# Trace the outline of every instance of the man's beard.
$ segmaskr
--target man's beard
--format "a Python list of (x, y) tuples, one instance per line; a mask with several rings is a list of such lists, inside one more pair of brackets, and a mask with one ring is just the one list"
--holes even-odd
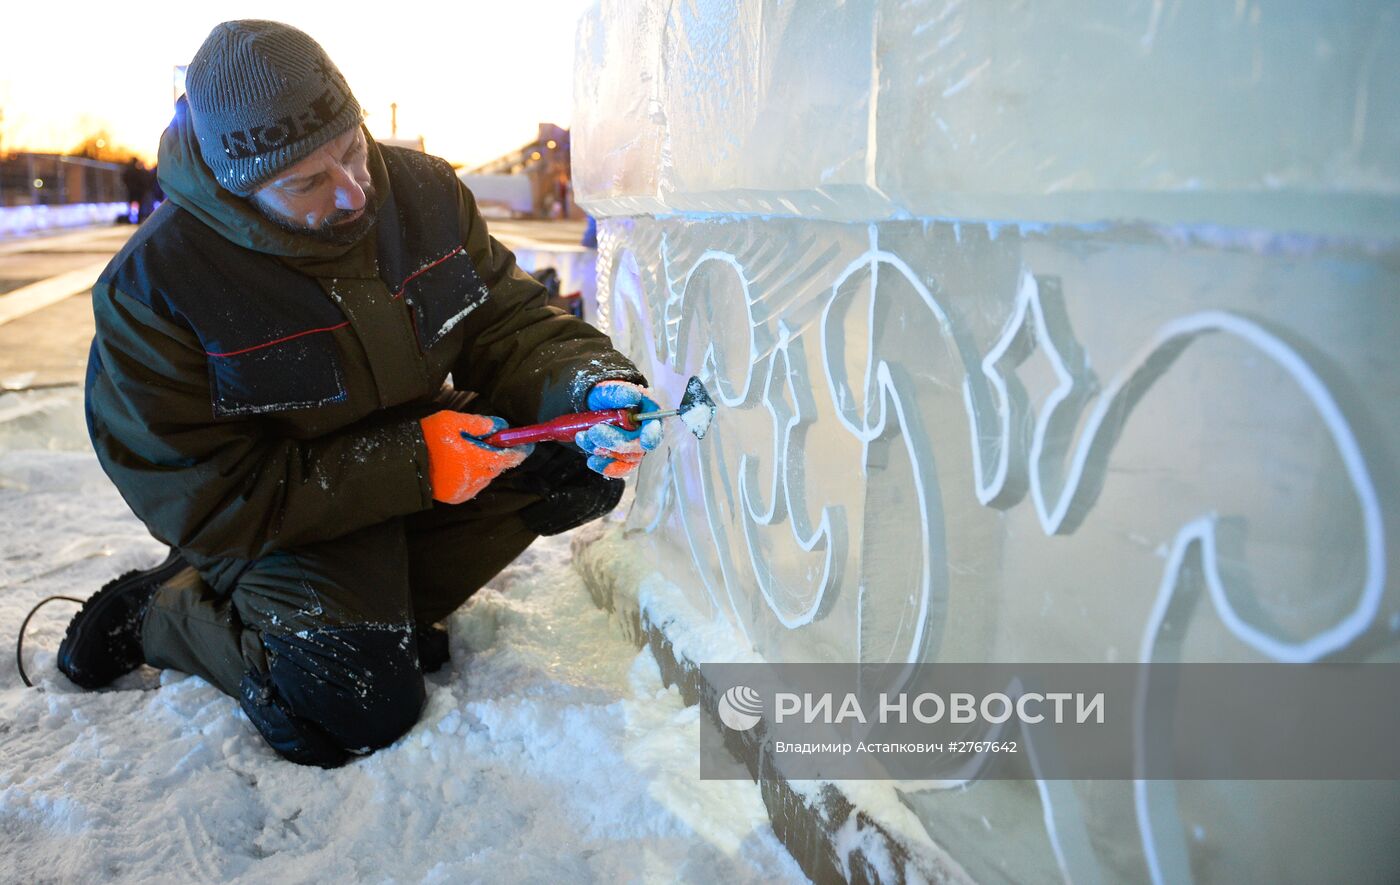
[(284, 231), (333, 245), (352, 245), (360, 240), (370, 231), (376, 220), (376, 210), (377, 194), (371, 184), (363, 187), (366, 202), (362, 213), (352, 221), (344, 221), (355, 214), (355, 210), (337, 210), (324, 218), (319, 226), (311, 227), (299, 224), (270, 210), (257, 199), (249, 200), (255, 209), (267, 220)]

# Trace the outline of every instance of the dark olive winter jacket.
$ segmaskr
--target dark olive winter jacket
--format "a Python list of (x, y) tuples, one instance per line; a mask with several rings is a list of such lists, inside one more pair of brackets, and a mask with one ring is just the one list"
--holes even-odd
[(352, 247), (334, 246), (284, 231), (262, 218), (247, 202), (219, 188), (203, 161), (182, 104), (160, 147), (159, 175), (168, 199), (105, 269), (93, 291), (96, 328), (86, 383), (88, 428), (101, 464), (133, 510), (159, 540), (209, 558), (252, 559), (276, 550), (340, 536), (371, 524), (434, 506), (427, 478), (425, 444), (417, 421), (451, 372), (456, 389), (476, 391), (514, 426), (583, 409), (588, 387), (605, 378), (641, 379), (600, 331), (546, 304), (545, 290), (516, 266), (513, 255), (488, 235), (471, 194), (442, 160), (368, 141), (379, 219), (370, 235)]

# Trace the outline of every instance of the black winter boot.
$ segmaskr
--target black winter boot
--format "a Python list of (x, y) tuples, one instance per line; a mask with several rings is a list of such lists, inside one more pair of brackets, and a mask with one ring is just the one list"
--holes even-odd
[(176, 551), (172, 550), (166, 560), (152, 569), (131, 571), (109, 582), (86, 601), (70, 623), (58, 650), (57, 667), (74, 683), (86, 689), (100, 688), (145, 663), (141, 642), (141, 625), (150, 600), (160, 586), (188, 566)]

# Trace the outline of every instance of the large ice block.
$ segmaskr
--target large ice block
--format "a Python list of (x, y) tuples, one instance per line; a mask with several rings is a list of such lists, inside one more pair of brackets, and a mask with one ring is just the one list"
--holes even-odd
[(1106, 218), (1241, 225), (1335, 234), (1400, 233), (1400, 10), (1393, 1), (1167, 3), (1163, 0), (983, 3), (948, 0), (739, 3), (699, 0), (664, 5), (633, 0), (604, 0), (580, 28), (573, 139), (576, 195), (595, 214), (735, 211), (844, 220), (916, 217), (1088, 221)]
[[(601, 217), (598, 296), (603, 323), (671, 402), (698, 372), (721, 406), (704, 442), (677, 431), (642, 467), (627, 520), (628, 543), (677, 588), (707, 636), (732, 635), (736, 653), (770, 661), (1400, 661), (1400, 597), (1394, 578), (1400, 531), (1400, 98), (1400, 8), (1393, 3), (707, 3), (600, 3), (580, 27), (574, 163), (579, 200)], [(982, 881), (1382, 881), (1400, 879), (1400, 794), (1392, 784), (1037, 782), (907, 787), (899, 800), (972, 876)]]

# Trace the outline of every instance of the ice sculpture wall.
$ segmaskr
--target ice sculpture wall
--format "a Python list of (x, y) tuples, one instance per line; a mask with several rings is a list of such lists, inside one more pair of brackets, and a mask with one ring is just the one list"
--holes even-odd
[[(719, 2), (614, 2), (598, 5), (580, 24), (574, 138), (576, 196), (600, 221), (599, 306), (612, 334), (674, 400), (691, 372), (704, 376), (722, 409), (703, 444), (673, 431), (667, 456), (646, 461), (627, 526), (695, 606), (768, 660), (1237, 661), (1397, 660), (1400, 604), (1394, 585), (1400, 494), (1400, 76), (1400, 9), (1393, 3), (1207, 3)], [(1391, 784), (1083, 784), (1040, 782), (904, 794), (930, 833), (979, 879), (1109, 881), (1386, 880), (1399, 876), (1400, 792)]]

